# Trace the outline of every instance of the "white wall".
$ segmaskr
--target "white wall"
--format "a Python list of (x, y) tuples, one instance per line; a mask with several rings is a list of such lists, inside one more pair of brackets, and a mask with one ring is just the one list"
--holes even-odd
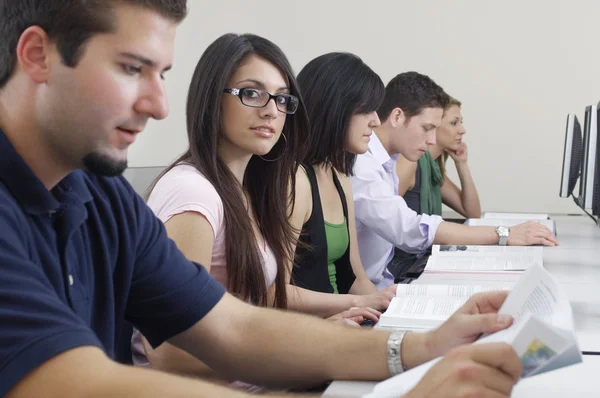
[[(131, 150), (130, 163), (133, 167), (166, 165), (186, 148), (185, 103), (188, 85), (197, 60), (209, 43), (225, 32), (254, 33), (270, 38), (286, 52), (296, 72), (317, 55), (333, 51), (348, 51), (357, 54), (387, 81), (400, 72), (415, 70), (429, 75), (449, 93), (462, 101), (470, 156), (469, 162), (480, 193), (483, 210), (563, 213), (578, 212), (571, 200), (558, 198), (566, 116), (567, 112), (576, 112), (582, 123), (584, 106), (600, 101), (600, 52), (599, 41), (600, 0), (506, 0), (499, 2), (472, 0), (403, 1), (393, 0), (368, 2), (364, 0), (328, 1), (307, 0), (294, 2), (265, 0), (256, 1), (232, 0), (213, 2), (190, 0), (191, 12), (178, 32), (174, 70), (168, 74), (167, 83), (172, 112), (166, 121), (152, 123)], [(455, 177), (454, 168), (450, 167), (450, 176)]]

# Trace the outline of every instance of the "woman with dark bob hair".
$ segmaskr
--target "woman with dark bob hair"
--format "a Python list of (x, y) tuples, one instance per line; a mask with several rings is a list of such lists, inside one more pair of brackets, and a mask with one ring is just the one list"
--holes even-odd
[(328, 53), (308, 62), (296, 78), (303, 94), (303, 99), (311, 124), (311, 133), (307, 141), (308, 147), (296, 180), (296, 205), (294, 209), (293, 222), (295, 228), (301, 228), (300, 243), (296, 251), (293, 281), (298, 286), (323, 293), (339, 293), (342, 300), (345, 293), (356, 294), (354, 305), (385, 309), (395, 294), (396, 286), (391, 286), (379, 292), (368, 278), (362, 265), (358, 249), (352, 192), (349, 178), (357, 155), (367, 152), (372, 129), (381, 125), (376, 111), (384, 99), (384, 85), (379, 76), (358, 57), (348, 53)]

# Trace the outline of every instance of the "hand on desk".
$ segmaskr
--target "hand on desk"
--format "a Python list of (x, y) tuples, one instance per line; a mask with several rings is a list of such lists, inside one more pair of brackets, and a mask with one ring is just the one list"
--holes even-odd
[(423, 378), (416, 387), (407, 394), (404, 398), (431, 397), (441, 398), (452, 397), (492, 397), (496, 398), (509, 397), (514, 386), (519, 380), (522, 369), (521, 361), (511, 346), (504, 343), (488, 343), (475, 345), (464, 346), (454, 349), (432, 368)]
[(508, 245), (517, 246), (541, 245), (548, 246), (558, 246), (558, 241), (553, 233), (546, 226), (534, 221), (529, 221), (510, 228), (510, 231), (508, 239)]
[(356, 307), (367, 307), (374, 308), (379, 310), (383, 310), (387, 309), (393, 297), (395, 297), (398, 285), (394, 284), (376, 293), (365, 295), (361, 295), (357, 296), (356, 301)]
[(381, 314), (380, 312), (372, 308), (366, 307), (351, 307), (350, 309), (337, 314), (326, 319), (342, 324), (359, 327), (362, 322), (366, 320), (370, 320), (374, 323), (377, 323)]

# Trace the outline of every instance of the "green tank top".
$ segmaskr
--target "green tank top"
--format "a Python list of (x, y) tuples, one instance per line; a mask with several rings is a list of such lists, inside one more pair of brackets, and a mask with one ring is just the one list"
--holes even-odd
[(334, 294), (338, 294), (338, 290), (336, 278), (336, 267), (334, 262), (338, 260), (343, 256), (347, 249), (349, 244), (349, 237), (348, 232), (347, 221), (346, 218), (342, 224), (332, 224), (325, 221), (325, 229), (327, 245), (327, 256), (329, 280), (334, 290)]

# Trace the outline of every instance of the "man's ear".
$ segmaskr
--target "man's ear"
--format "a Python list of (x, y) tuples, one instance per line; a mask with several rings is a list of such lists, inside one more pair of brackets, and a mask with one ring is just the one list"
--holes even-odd
[(21, 35), (17, 47), (17, 63), (16, 67), (19, 68), (29, 76), (31, 80), (38, 84), (45, 83), (48, 79), (51, 69), (51, 58), (52, 44), (46, 32), (40, 26), (29, 26)]
[(406, 115), (405, 114), (401, 108), (394, 108), (390, 114), (389, 118), (388, 118), (392, 127), (396, 128), (404, 123), (406, 119)]

